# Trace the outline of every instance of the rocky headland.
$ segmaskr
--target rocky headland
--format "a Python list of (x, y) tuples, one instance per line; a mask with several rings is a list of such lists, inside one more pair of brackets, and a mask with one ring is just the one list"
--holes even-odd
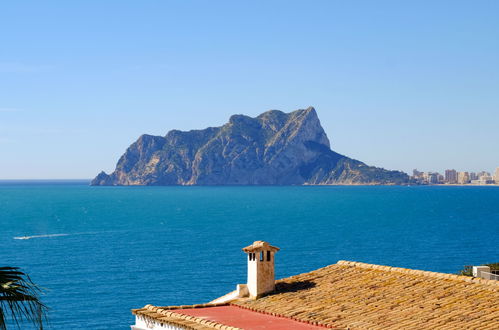
[(242, 115), (233, 115), (225, 125), (198, 130), (185, 131), (172, 130), (165, 136), (142, 135), (127, 150), (118, 162), (115, 171), (109, 175), (102, 171), (90, 184), (94, 185), (296, 185), (373, 184), (394, 185), (409, 183), (409, 175), (399, 171), (391, 171), (367, 165), (360, 161), (349, 158), (333, 151), (314, 108), (310, 107), (288, 113), (276, 110), (267, 111), (254, 118)]

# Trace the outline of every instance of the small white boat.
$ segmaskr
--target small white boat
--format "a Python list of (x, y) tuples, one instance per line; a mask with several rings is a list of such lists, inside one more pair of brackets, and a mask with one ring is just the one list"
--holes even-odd
[(55, 237), (63, 236), (67, 236), (70, 234), (48, 234), (44, 235), (40, 235), (26, 236), (22, 236), (14, 237), (14, 239), (23, 240), (25, 240), (34, 238), (38, 238)]

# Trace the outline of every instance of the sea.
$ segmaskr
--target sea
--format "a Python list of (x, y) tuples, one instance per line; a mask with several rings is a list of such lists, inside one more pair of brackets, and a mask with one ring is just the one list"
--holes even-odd
[[(499, 262), (499, 187), (391, 186), (272, 186), (104, 187), (91, 187), (88, 181), (1, 181), (0, 186), (0, 266), (17, 266), (27, 273), (43, 290), (42, 300), (49, 308), (46, 329), (128, 329), (134, 320), (130, 310), (152, 304), (161, 306), (204, 303), (234, 290), (237, 283), (246, 283), (246, 257), (241, 249), (256, 240), (265, 240), (281, 249), (276, 255), (276, 277), (281, 278), (305, 272), (346, 260), (456, 274), (463, 266)], [(23, 324), (22, 329), (32, 329), (28, 324)]]

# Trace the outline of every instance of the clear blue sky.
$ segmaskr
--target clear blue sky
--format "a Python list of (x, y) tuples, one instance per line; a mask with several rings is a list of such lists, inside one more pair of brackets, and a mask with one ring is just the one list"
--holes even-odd
[(421, 170), (492, 170), (499, 165), (499, 1), (145, 1), (20, 1), (3, 1), (0, 8), (0, 178), (91, 178), (101, 170), (112, 171), (120, 155), (141, 133), (163, 135), (171, 129), (191, 129), (223, 125), (231, 114), (240, 113), (253, 116), (270, 109), (290, 111), (312, 105), (316, 108), (334, 150), (373, 165), (409, 171), (416, 167)]

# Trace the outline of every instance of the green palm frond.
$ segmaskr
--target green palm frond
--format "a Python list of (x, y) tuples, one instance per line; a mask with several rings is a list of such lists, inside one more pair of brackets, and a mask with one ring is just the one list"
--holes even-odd
[(20, 321), (24, 319), (31, 322), (40, 329), (43, 329), (43, 322), (45, 318), (47, 307), (41, 302), (40, 297), (41, 289), (34, 283), (33, 283), (29, 276), (15, 267), (0, 267), (0, 330), (6, 330), (6, 317), (10, 317), (19, 328)]

